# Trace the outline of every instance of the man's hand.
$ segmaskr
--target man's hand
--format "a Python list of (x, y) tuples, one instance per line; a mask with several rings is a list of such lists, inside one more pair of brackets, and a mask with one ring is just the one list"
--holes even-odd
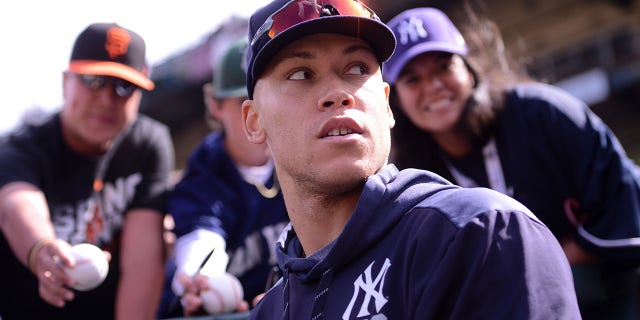
[(62, 240), (44, 239), (36, 243), (29, 255), (29, 267), (38, 279), (39, 287), (39, 293), (43, 300), (50, 304), (60, 308), (64, 307), (67, 301), (73, 300), (74, 296), (74, 292), (70, 288), (74, 284), (74, 280), (65, 272), (64, 267), (73, 267), (75, 264), (75, 259), (68, 253), (70, 249), (70, 245), (66, 242)]
[[(183, 314), (188, 317), (202, 315), (206, 314), (202, 307), (203, 303), (199, 293), (209, 289), (208, 277), (198, 273), (192, 278), (183, 273), (179, 273), (177, 276), (178, 281), (184, 288), (184, 292), (181, 300), (183, 308)], [(235, 312), (245, 312), (249, 310), (249, 304), (245, 301), (241, 301), (236, 308)]]

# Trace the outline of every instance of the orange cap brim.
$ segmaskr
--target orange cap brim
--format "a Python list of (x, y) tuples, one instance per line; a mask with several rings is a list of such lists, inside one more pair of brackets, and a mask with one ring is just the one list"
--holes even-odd
[(116, 77), (126, 80), (146, 90), (152, 90), (155, 86), (153, 82), (141, 72), (130, 67), (116, 62), (87, 60), (77, 60), (75, 61), (71, 61), (69, 65), (69, 70), (75, 73), (91, 75), (100, 75)]

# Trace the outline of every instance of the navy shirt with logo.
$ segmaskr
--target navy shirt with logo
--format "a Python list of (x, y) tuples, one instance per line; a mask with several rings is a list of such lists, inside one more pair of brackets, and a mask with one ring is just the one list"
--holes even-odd
[(559, 244), (548, 228), (520, 203), (498, 192), (484, 188), (460, 188), (429, 172), (411, 169), (398, 172), (394, 165), (389, 165), (368, 179), (356, 208), (340, 236), (318, 253), (305, 258), (295, 230), (289, 228), (282, 234), (277, 250), (279, 264), (284, 276), (266, 295), (251, 313), (250, 319), (313, 319), (318, 316), (324, 319), (580, 319), (570, 267)]

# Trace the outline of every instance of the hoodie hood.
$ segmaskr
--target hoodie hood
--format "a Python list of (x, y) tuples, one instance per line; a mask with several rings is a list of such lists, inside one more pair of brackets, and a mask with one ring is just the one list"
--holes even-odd
[[(401, 319), (468, 318), (470, 309), (476, 318), (575, 318), (579, 316), (570, 267), (555, 237), (527, 208), (512, 198), (487, 188), (461, 188), (430, 172), (410, 169), (399, 172), (393, 165), (389, 165), (368, 179), (353, 213), (339, 237), (307, 258), (300, 258), (300, 243), (293, 229), (284, 234), (277, 251), (283, 277), (252, 311), (251, 319)], [(508, 308), (491, 304), (493, 297), (486, 297), (487, 290), (500, 293), (498, 300), (513, 302)], [(487, 302), (478, 307), (478, 299)], [(553, 277), (549, 277), (549, 270), (554, 270)]]
[(341, 235), (329, 245), (326, 255), (313, 255), (307, 258), (301, 258), (302, 247), (295, 232), (290, 226), (282, 233), (277, 246), (278, 265), (288, 273), (294, 273), (302, 282), (319, 280), (327, 270), (338, 270), (366, 251), (382, 237), (386, 235), (396, 224), (408, 210), (438, 191), (456, 187), (442, 177), (429, 172), (410, 169), (399, 172), (395, 165), (389, 164), (378, 173), (368, 178), (352, 216), (348, 221)]
[(457, 188), (441, 177), (429, 172), (410, 169), (399, 172), (394, 165), (388, 164), (379, 173), (368, 178), (354, 211), (340, 236), (334, 241), (307, 258), (301, 258), (302, 249), (299, 239), (290, 225), (281, 235), (276, 250), (279, 267), (282, 272), (284, 319), (290, 319), (290, 276), (294, 276), (302, 283), (319, 282), (311, 312), (312, 319), (322, 318), (329, 290), (335, 274), (371, 248), (396, 226), (405, 213), (431, 195), (444, 189)]

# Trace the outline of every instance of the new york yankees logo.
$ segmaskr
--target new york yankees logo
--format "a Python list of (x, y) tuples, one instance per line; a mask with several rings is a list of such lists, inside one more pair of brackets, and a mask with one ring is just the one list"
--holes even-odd
[(372, 262), (366, 269), (354, 282), (354, 292), (349, 304), (342, 317), (343, 320), (346, 320), (350, 318), (355, 305), (361, 292), (364, 294), (357, 316), (358, 318), (372, 315), (369, 307), (372, 299), (374, 300), (375, 313), (378, 313), (388, 301), (383, 294), (384, 283), (388, 269), (391, 265), (390, 260), (386, 258), (377, 276), (373, 280), (372, 273), (372, 268), (375, 262)]
[(409, 41), (414, 42), (418, 41), (421, 39), (427, 38), (428, 34), (424, 27), (422, 20), (414, 17), (409, 18), (409, 19), (402, 21), (399, 25), (397, 29), (400, 34), (399, 42), (404, 45), (408, 43)]

